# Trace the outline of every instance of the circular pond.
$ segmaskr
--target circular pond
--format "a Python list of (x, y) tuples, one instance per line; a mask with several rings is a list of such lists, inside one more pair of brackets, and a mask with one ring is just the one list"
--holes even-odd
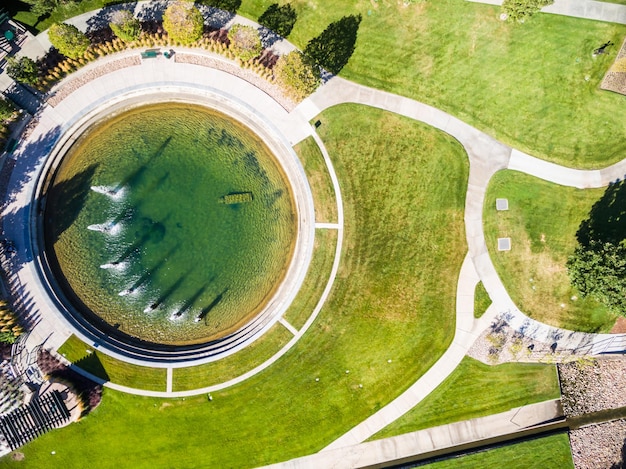
[(203, 106), (173, 102), (135, 107), (106, 117), (82, 134), (64, 155), (47, 187), (44, 217), (44, 235), (46, 251), (54, 277), (75, 311), (108, 335), (169, 347), (188, 346), (218, 341), (248, 324), (268, 303), (283, 279), (290, 264), (298, 231), (296, 210), (289, 183), (280, 165), (259, 137), (233, 119)]

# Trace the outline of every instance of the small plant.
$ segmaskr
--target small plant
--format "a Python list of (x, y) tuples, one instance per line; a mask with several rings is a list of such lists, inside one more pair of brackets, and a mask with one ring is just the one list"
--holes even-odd
[(259, 23), (283, 37), (287, 37), (292, 30), (297, 18), (297, 14), (294, 8), (289, 4), (280, 6), (278, 3), (272, 3), (267, 9), (258, 19)]
[(163, 27), (167, 32), (171, 41), (175, 43), (178, 42), (183, 45), (188, 45), (200, 39), (202, 35), (204, 24), (204, 20), (200, 11), (195, 7), (193, 3), (184, 1), (179, 1), (169, 6), (165, 11), (163, 17)]
[(27, 84), (32, 85), (36, 83), (38, 79), (38, 68), (36, 63), (28, 57), (24, 56), (19, 58), (11, 57), (7, 61), (7, 66), (6, 71), (9, 76), (16, 81)]
[(8, 303), (3, 299), (0, 303), (0, 342), (11, 344), (13, 344), (24, 331), (22, 327), (18, 322), (17, 317), (13, 311), (9, 308)]
[(86, 35), (79, 30), (75, 26), (64, 23), (56, 23), (51, 26), (48, 31), (48, 35), (51, 43), (60, 53), (68, 57), (75, 58), (83, 55), (87, 50), (90, 44), (90, 42)]
[(131, 42), (137, 40), (141, 32), (140, 23), (138, 19), (128, 10), (120, 10), (113, 13), (110, 24), (109, 25), (114, 34), (120, 39), (125, 42)]
[(228, 37), (231, 49), (235, 55), (244, 62), (256, 57), (262, 52), (262, 44), (259, 36), (257, 32), (253, 27), (236, 24), (228, 31)]
[(544, 7), (553, 3), (553, 0), (504, 0), (502, 4), (502, 12), (507, 15), (507, 20), (516, 22), (523, 23)]

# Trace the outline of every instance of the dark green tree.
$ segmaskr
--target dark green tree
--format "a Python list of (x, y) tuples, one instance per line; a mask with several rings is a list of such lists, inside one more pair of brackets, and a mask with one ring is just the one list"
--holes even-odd
[(199, 1), (204, 5), (221, 9), (227, 11), (231, 13), (236, 13), (241, 5), (241, 0), (203, 0)]
[(310, 40), (304, 51), (307, 58), (315, 64), (336, 75), (348, 62), (355, 49), (356, 40), (359, 26), (362, 18), (360, 14), (343, 17), (337, 21), (332, 23), (318, 36)]
[(504, 0), (502, 4), (502, 11), (506, 14), (509, 21), (513, 21), (523, 23), (544, 7), (553, 3), (553, 0)]
[(591, 296), (618, 314), (626, 315), (626, 181), (619, 181), (608, 186), (601, 199), (594, 204), (587, 219), (582, 222), (577, 232), (578, 245), (573, 254), (569, 258), (567, 264), (568, 272), (572, 285), (578, 289), (583, 297)]
[(292, 30), (297, 19), (297, 14), (295, 10), (289, 3), (281, 6), (277, 3), (272, 3), (258, 19), (259, 23), (283, 37), (287, 37)]
[(163, 17), (163, 26), (172, 40), (186, 45), (194, 42), (201, 38), (204, 25), (204, 20), (200, 11), (196, 8), (192, 2), (183, 1), (179, 1), (169, 6), (165, 11)]
[(51, 44), (62, 54), (71, 58), (77, 58), (83, 55), (89, 47), (90, 42), (86, 35), (77, 28), (75, 26), (64, 23), (55, 23), (48, 29), (48, 34)]
[(140, 22), (133, 14), (130, 10), (120, 10), (115, 12), (112, 16), (110, 25), (111, 29), (116, 36), (125, 42), (131, 42), (138, 39), (141, 31)]
[(32, 13), (38, 17), (44, 16), (50, 13), (60, 4), (60, 0), (23, 0), (27, 3), (31, 5), (30, 9), (31, 13)]
[(11, 57), (7, 60), (7, 66), (6, 71), (9, 76), (16, 81), (23, 83), (32, 85), (37, 83), (39, 71), (36, 63), (28, 57), (24, 56), (19, 58)]

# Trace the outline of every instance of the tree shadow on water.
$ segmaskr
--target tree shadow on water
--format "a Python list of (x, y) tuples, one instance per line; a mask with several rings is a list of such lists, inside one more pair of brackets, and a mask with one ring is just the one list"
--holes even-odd
[(584, 247), (589, 247), (592, 241), (600, 242), (601, 244), (608, 243), (615, 245), (619, 245), (626, 237), (626, 181), (622, 180), (610, 184), (603, 195), (593, 206), (587, 219), (582, 221), (576, 234), (578, 242)]
[(91, 187), (92, 178), (98, 166), (94, 164), (81, 171), (69, 179), (59, 182), (51, 186), (45, 195), (46, 217), (45, 221), (46, 235), (49, 242), (55, 243), (63, 233), (75, 221), (78, 214), (84, 206)]

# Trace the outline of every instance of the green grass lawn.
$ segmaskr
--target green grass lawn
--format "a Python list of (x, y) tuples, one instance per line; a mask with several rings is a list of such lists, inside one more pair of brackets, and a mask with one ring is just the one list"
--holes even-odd
[(375, 435), (372, 439), (376, 439), (394, 436), (431, 427), (489, 415), (509, 410), (516, 407), (560, 397), (560, 392), (555, 365), (509, 363), (493, 366), (487, 365), (466, 356), (455, 371), (438, 387), (418, 405), (402, 417)]
[(492, 302), (482, 282), (478, 282), (475, 288), (474, 307), (474, 318), (480, 318), (484, 314)]
[[(623, 117), (624, 96), (599, 90), (599, 84), (615, 58), (617, 46), (606, 55), (593, 58), (592, 51), (609, 40), (620, 45), (626, 33), (626, 26), (541, 13), (523, 25), (499, 21), (499, 7), (458, 0), (423, 1), (404, 6), (402, 1), (357, 2), (353, 0), (336, 0), (331, 9), (321, 0), (294, 0), (293, 4), (299, 16), (289, 40), (303, 48), (309, 39), (319, 34), (328, 24), (344, 15), (361, 13), (363, 18), (354, 55), (341, 73), (346, 79), (420, 100), (449, 112), (508, 144), (540, 157), (570, 166), (595, 167), (620, 160), (626, 155), (626, 122)], [(254, 19), (268, 6), (268, 0), (244, 0), (240, 11)]]
[(331, 179), (322, 154), (319, 148), (312, 137), (308, 137), (294, 148), (302, 163), (306, 173), (312, 191), (315, 208), (315, 217), (317, 222), (337, 223), (337, 204)]
[(126, 386), (142, 389), (160, 391), (166, 391), (166, 370), (162, 368), (151, 368), (124, 362), (96, 350), (84, 343), (73, 334), (57, 351), (67, 359), (83, 369), (101, 378), (114, 383)]
[[(321, 33), (329, 23), (349, 14), (361, 14), (363, 18), (354, 55), (341, 74), (348, 79), (420, 100), (449, 112), (510, 145), (535, 155), (564, 165), (582, 167), (599, 167), (624, 158), (626, 147), (626, 122), (622, 117), (625, 96), (599, 90), (599, 84), (615, 58), (617, 47), (611, 48), (608, 54), (593, 58), (591, 52), (608, 40), (620, 45), (626, 33), (626, 26), (541, 13), (523, 25), (498, 20), (499, 7), (458, 0), (423, 1), (404, 6), (403, 2), (336, 0), (330, 9), (322, 0), (295, 0), (290, 2), (298, 13), (298, 19), (289, 39), (302, 49), (312, 37)], [(61, 9), (36, 27), (41, 29), (56, 21), (108, 3), (103, 0), (77, 2), (73, 9)], [(255, 20), (270, 5), (269, 0), (244, 0), (238, 12)], [(33, 25), (33, 19), (20, 13), (17, 18)]]
[(294, 300), (283, 317), (293, 326), (298, 330), (306, 323), (320, 299), (329, 279), (336, 253), (337, 237), (337, 230), (327, 229), (317, 229), (315, 233), (314, 250), (313, 257), (302, 287), (298, 292)]
[[(616, 317), (594, 299), (582, 299), (577, 291), (571, 287), (566, 267), (567, 257), (572, 254), (577, 244), (576, 233), (582, 220), (587, 218), (592, 205), (603, 195), (605, 189), (592, 189), (582, 190), (560, 186), (518, 172), (505, 170), (494, 175), (488, 187), (483, 215), (485, 235), (489, 253), (499, 275), (511, 297), (522, 311), (534, 319), (553, 325), (579, 331), (605, 332), (611, 329)], [(497, 237), (511, 237), (512, 251), (497, 252)], [(497, 212), (495, 206), (495, 198), (509, 198), (509, 210)]]
[(2, 461), (7, 467), (48, 467), (52, 450), (56, 451), (54, 463), (60, 467), (118, 468), (121, 462), (132, 468), (174, 467), (251, 467), (305, 455), (322, 448), (404, 391), (436, 361), (450, 343), (454, 332), (455, 291), (458, 273), (467, 249), (462, 221), (468, 169), (467, 158), (459, 143), (437, 130), (388, 113), (358, 106), (340, 106), (323, 113), (323, 137), (341, 180), (346, 212), (345, 248), (340, 272), (331, 296), (310, 331), (276, 364), (239, 385), (214, 393), (212, 403), (205, 397), (166, 400), (137, 397), (106, 390), (101, 406), (82, 422), (44, 435), (23, 448), (24, 462)]
[(567, 433), (559, 433), (554, 435), (526, 440), (515, 444), (509, 444), (470, 454), (444, 460), (422, 466), (428, 469), (500, 469), (504, 466), (514, 469), (519, 469), (537, 467), (544, 469), (565, 469), (574, 467)]
[(234, 354), (217, 361), (201, 365), (174, 369), (172, 377), (173, 391), (182, 391), (210, 386), (231, 380), (260, 365), (270, 358), (292, 339), (293, 335), (282, 325), (277, 323), (260, 338), (242, 350)]

